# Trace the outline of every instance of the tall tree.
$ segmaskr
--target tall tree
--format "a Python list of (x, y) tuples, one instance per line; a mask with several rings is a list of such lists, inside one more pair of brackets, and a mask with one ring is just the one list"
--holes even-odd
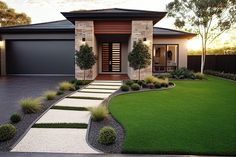
[(147, 45), (145, 45), (140, 39), (139, 41), (134, 43), (133, 50), (129, 53), (128, 58), (128, 59), (130, 66), (131, 67), (135, 70), (139, 70), (138, 73), (139, 71), (139, 81), (140, 79), (140, 70), (149, 66), (151, 63), (151, 54), (149, 53), (149, 49)]
[(168, 17), (175, 17), (175, 26), (179, 28), (184, 28), (189, 30), (189, 29), (196, 33), (200, 35), (202, 43), (202, 47), (201, 68), (201, 73), (203, 73), (205, 62), (205, 58), (207, 49), (207, 45), (216, 39), (220, 35), (234, 26), (236, 22), (236, 0), (175, 0), (167, 5)]
[(19, 25), (30, 24), (31, 22), (31, 18), (29, 17), (24, 13), (20, 13), (14, 12), (16, 11), (12, 8), (9, 8), (6, 3), (5, 3), (1, 1), (0, 2), (0, 26), (4, 27), (5, 26), (10, 26)]
[(79, 69), (84, 70), (84, 81), (85, 79), (85, 71), (92, 68), (93, 66), (96, 62), (96, 58), (93, 52), (92, 51), (92, 47), (88, 47), (90, 46), (87, 44), (80, 46), (80, 50), (78, 52), (77, 50), (75, 55), (76, 59), (76, 64), (81, 68)]

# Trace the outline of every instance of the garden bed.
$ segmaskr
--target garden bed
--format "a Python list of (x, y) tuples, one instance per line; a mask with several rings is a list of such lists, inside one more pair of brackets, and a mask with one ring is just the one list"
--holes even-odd
[(20, 114), (22, 118), (21, 121), (15, 124), (13, 124), (16, 128), (17, 130), (15, 136), (11, 139), (7, 141), (0, 142), (0, 151), (10, 151), (14, 145), (18, 143), (21, 139), (27, 132), (36, 121), (40, 117), (41, 117), (44, 112), (45, 112), (55, 104), (56, 102), (70, 94), (74, 92), (75, 91), (65, 91), (65, 93), (56, 97), (54, 100), (49, 100), (51, 101), (44, 100), (40, 112), (32, 114), (24, 114), (22, 110), (18, 110), (20, 111), (16, 112)]

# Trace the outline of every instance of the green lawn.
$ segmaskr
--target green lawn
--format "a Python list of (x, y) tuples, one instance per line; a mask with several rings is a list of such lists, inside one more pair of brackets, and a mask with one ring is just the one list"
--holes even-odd
[(228, 81), (214, 77), (208, 77), (208, 80), (200, 81), (175, 81), (176, 87), (173, 89), (161, 91), (153, 91), (121, 95), (113, 98), (110, 103), (109, 109), (112, 114), (123, 126), (125, 130), (125, 140), (123, 146), (123, 153), (154, 153), (177, 154), (204, 154), (208, 155), (212, 154), (219, 155), (236, 155), (236, 82)]

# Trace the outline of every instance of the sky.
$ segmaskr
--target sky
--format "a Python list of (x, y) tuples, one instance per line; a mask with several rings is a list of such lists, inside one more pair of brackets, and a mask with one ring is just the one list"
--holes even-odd
[[(54, 21), (61, 20), (65, 19), (60, 12), (64, 12), (76, 10), (83, 10), (111, 8), (116, 8), (137, 9), (141, 10), (162, 11), (166, 11), (166, 5), (173, 0), (0, 0), (6, 2), (9, 7), (14, 8), (18, 12), (23, 12), (27, 14), (27, 15), (31, 17), (32, 23), (38, 23)], [(235, 36), (236, 32), (236, 28), (234, 30), (224, 34), (217, 40), (217, 44), (211, 45), (213, 47), (220, 46), (227, 42), (231, 40), (230, 36)], [(167, 28), (176, 29), (174, 25), (174, 19), (165, 17), (154, 26)], [(196, 49), (200, 49), (201, 45), (199, 38), (193, 38), (189, 43), (189, 48), (196, 50)], [(236, 41), (234, 41), (235, 46), (236, 45)]]
[[(88, 9), (93, 9), (116, 8), (138, 9), (142, 10), (163, 11), (165, 11), (166, 5), (173, 0), (1, 0), (8, 4), (8, 6), (13, 8), (18, 12), (24, 12), (31, 17), (32, 21), (32, 23), (38, 23), (58, 20), (65, 19), (60, 13), (61, 12), (85, 9), (90, 10)], [(173, 20), (165, 18), (159, 22), (156, 26), (170, 28), (174, 28), (173, 21)]]

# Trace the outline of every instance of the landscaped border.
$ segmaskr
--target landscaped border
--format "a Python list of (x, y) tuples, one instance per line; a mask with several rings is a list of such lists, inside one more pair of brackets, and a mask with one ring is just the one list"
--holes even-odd
[(64, 91), (64, 94), (60, 95), (58, 95), (56, 99), (52, 100), (44, 100), (42, 103), (42, 107), (40, 111), (41, 112), (30, 114), (24, 114), (22, 110), (21, 109), (16, 112), (22, 116), (22, 120), (14, 125), (17, 129), (17, 131), (14, 137), (11, 139), (7, 141), (0, 142), (0, 151), (11, 151), (24, 137), (37, 121), (53, 107), (51, 106), (53, 106), (62, 100), (82, 89), (87, 87), (89, 85), (81, 85), (79, 89), (78, 90), (70, 91)]
[[(110, 113), (110, 115), (104, 120), (100, 122), (95, 122), (90, 119), (87, 130), (88, 129), (86, 138), (87, 142), (93, 149), (97, 150), (102, 151), (105, 153), (122, 153), (122, 146), (124, 141), (125, 135), (125, 130), (121, 123)], [(108, 146), (100, 144), (97, 140), (98, 134), (100, 129), (105, 126), (112, 126), (117, 132), (118, 133), (117, 138), (118, 138), (114, 144)], [(153, 89), (147, 88), (142, 88), (141, 90), (137, 91), (129, 91), (125, 92), (121, 91), (121, 89), (118, 90), (112, 94), (101, 103), (103, 105), (108, 106), (113, 98), (120, 95), (138, 93), (142, 92), (157, 91), (161, 91), (171, 89), (175, 87), (176, 85), (175, 86), (174, 82), (172, 86)]]

